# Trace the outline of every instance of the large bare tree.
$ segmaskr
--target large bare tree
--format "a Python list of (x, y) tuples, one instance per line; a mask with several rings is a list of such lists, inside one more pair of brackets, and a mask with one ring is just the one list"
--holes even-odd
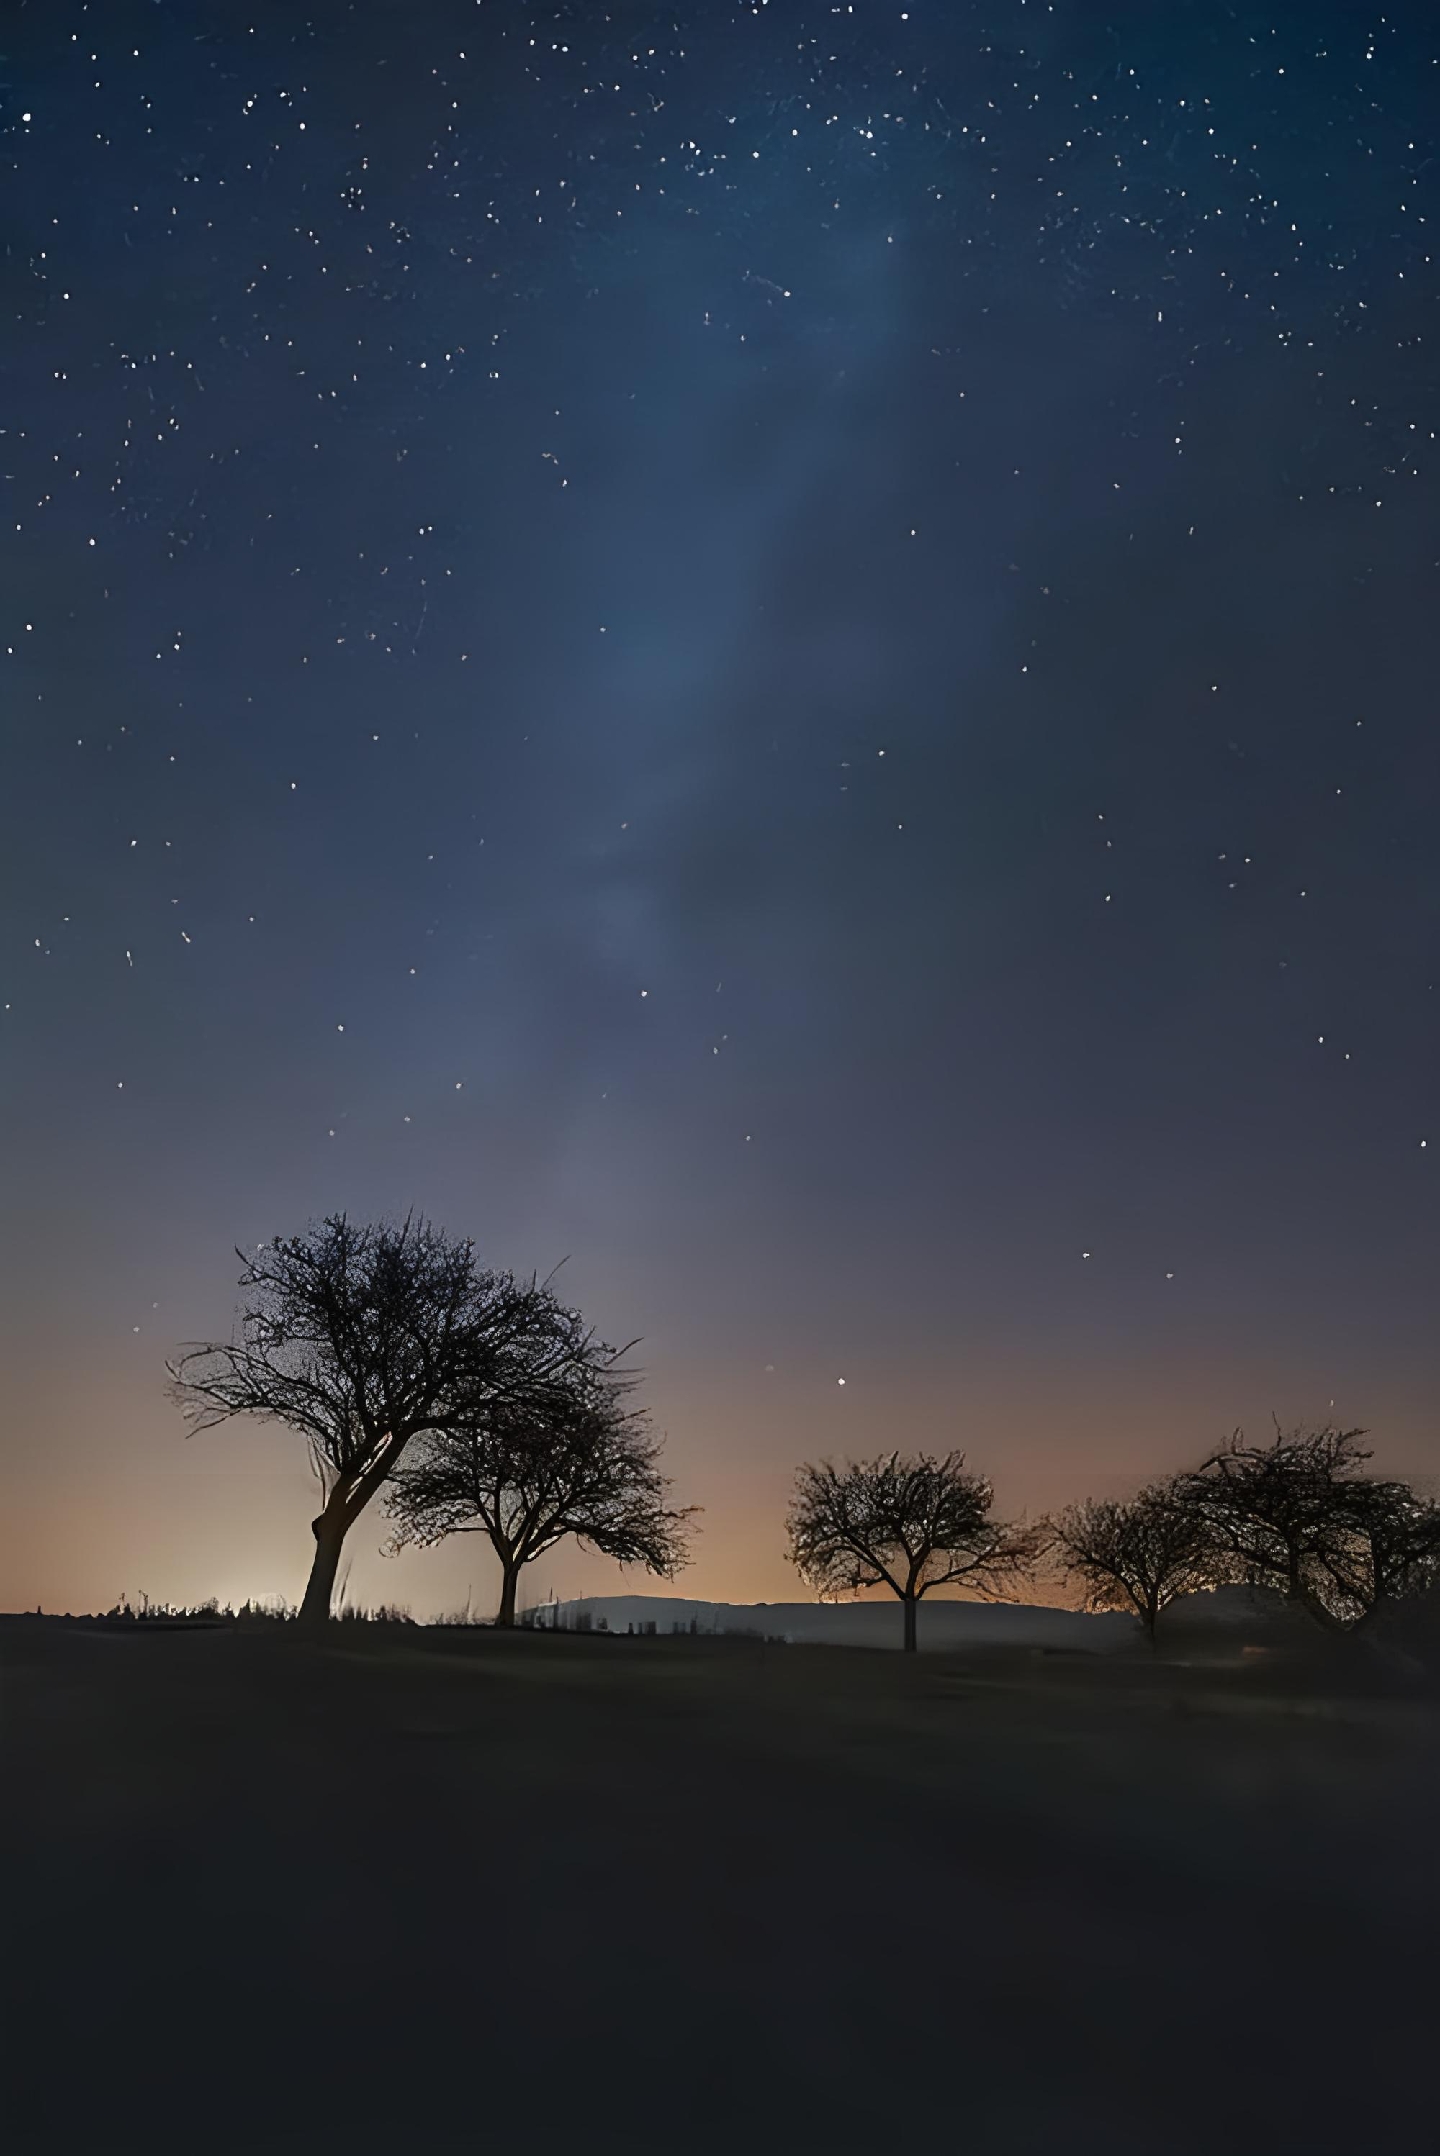
[(275, 1239), (251, 1256), (240, 1250), (244, 1298), (230, 1342), (193, 1343), (169, 1366), (173, 1393), (195, 1431), (246, 1415), (284, 1423), (305, 1437), (324, 1502), (312, 1525), (316, 1549), (299, 1616), (308, 1628), (328, 1618), (344, 1538), (419, 1436), (447, 1428), (463, 1400), (469, 1413), (481, 1398), (536, 1401), (561, 1394), (568, 1372), (596, 1355), (592, 1336), (546, 1285), (479, 1266), (473, 1246), (412, 1215), (399, 1223), (362, 1224), (336, 1214), (296, 1236)]
[(514, 1625), (520, 1571), (568, 1536), (623, 1565), (640, 1565), (653, 1574), (670, 1578), (687, 1560), (689, 1508), (676, 1510), (668, 1502), (669, 1485), (658, 1464), (659, 1447), (642, 1412), (626, 1405), (630, 1385), (600, 1353), (571, 1367), (563, 1384), (542, 1394), (480, 1396), (453, 1426), (428, 1432), (393, 1477), (385, 1508), (394, 1525), (393, 1546), (432, 1546), (453, 1532), (485, 1533), (502, 1567), (497, 1626)]
[(1195, 1469), (1176, 1478), (1176, 1496), (1203, 1526), (1214, 1550), (1215, 1577), (1275, 1588), (1327, 1622), (1331, 1615), (1325, 1594), (1327, 1549), (1337, 1548), (1343, 1533), (1340, 1494), (1341, 1483), (1361, 1472), (1369, 1453), (1360, 1430), (1285, 1431), (1277, 1427), (1272, 1443), (1255, 1445), (1238, 1431)]
[(1080, 1582), (1089, 1608), (1126, 1611), (1137, 1615), (1153, 1644), (1159, 1613), (1176, 1598), (1212, 1583), (1211, 1539), (1203, 1515), (1179, 1501), (1166, 1484), (1149, 1485), (1129, 1500), (1089, 1500), (1069, 1506), (1043, 1524), (1047, 1548), (1067, 1576)]
[(799, 1469), (787, 1522), (790, 1560), (822, 1597), (836, 1597), (884, 1585), (902, 1601), (904, 1651), (916, 1651), (918, 1601), (937, 1588), (954, 1584), (989, 1599), (1003, 1595), (1033, 1559), (1041, 1543), (1037, 1531), (992, 1520), (993, 1492), (988, 1480), (965, 1469), (963, 1452), (943, 1456), (890, 1454), (869, 1461), (807, 1464)]
[(1363, 1623), (1387, 1603), (1424, 1591), (1440, 1579), (1440, 1507), (1402, 1482), (1374, 1476), (1365, 1470), (1373, 1454), (1362, 1429), (1277, 1429), (1269, 1444), (1250, 1444), (1240, 1432), (1172, 1486), (1177, 1498), (1199, 1520), (1210, 1542), (1212, 1577), (1269, 1586), (1291, 1598), (1327, 1627), (1341, 1628)]

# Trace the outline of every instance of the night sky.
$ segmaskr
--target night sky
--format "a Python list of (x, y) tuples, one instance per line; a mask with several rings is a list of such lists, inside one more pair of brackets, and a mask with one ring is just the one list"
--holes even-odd
[[(1272, 1415), (1366, 1423), (1396, 1470), (1436, 1473), (1440, 736), (1436, 722), (1440, 24), (1431, 7), (929, 0), (698, 6), (35, 0), (8, 9), (0, 72), (3, 179), (3, 937), (5, 1606), (300, 1592), (314, 1504), (300, 1441), (244, 1426), (187, 1442), (162, 1380), (177, 1341), (228, 1332), (241, 1245), (342, 1207), (362, 1216), (420, 1207), (503, 1266), (550, 1268), (610, 1337), (634, 1336), (681, 1500), (706, 1507), (690, 1594), (793, 1598), (781, 1520), (793, 1465), (806, 1454), (962, 1444), (1011, 1510), (1118, 1491)], [(494, 1589), (475, 1539), (391, 1564), (376, 1517), (356, 1530), (351, 1592), (435, 1609)], [(562, 1550), (529, 1591), (615, 1590), (616, 1568)]]

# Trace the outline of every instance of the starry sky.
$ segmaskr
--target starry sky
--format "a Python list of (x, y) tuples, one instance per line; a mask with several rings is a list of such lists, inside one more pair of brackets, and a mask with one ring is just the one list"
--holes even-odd
[[(364, 0), (36, 0), (9, 10), (0, 67), (3, 172), (3, 1024), (6, 1606), (95, 1607), (131, 1595), (299, 1594), (312, 1493), (299, 1441), (245, 1428), (187, 1441), (162, 1384), (176, 1342), (229, 1330), (234, 1250), (328, 1211), (426, 1211), (502, 1265), (548, 1270), (639, 1360), (681, 1498), (706, 1508), (686, 1593), (793, 1598), (781, 1521), (794, 1463), (810, 1454), (961, 1444), (1013, 1510), (1120, 1491), (1245, 1425), (1336, 1415), (1368, 1425), (1396, 1470), (1436, 1473), (1437, 924), (1437, 19), (1429, 7), (1007, 0), (685, 5)], [(350, 1592), (435, 1609), (494, 1589), (476, 1542), (388, 1563), (359, 1528)], [(562, 1550), (530, 1591), (614, 1591), (615, 1567)]]

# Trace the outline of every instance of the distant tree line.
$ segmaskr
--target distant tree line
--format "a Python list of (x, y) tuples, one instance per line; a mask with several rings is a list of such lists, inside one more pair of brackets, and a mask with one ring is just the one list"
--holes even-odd
[(1148, 1485), (1128, 1500), (1086, 1500), (1027, 1526), (993, 1521), (991, 1485), (966, 1469), (961, 1453), (803, 1466), (798, 1474), (788, 1523), (791, 1560), (823, 1597), (886, 1586), (902, 1601), (904, 1648), (915, 1650), (918, 1603), (933, 1588), (951, 1584), (988, 1599), (1011, 1593), (1022, 1578), (1045, 1565), (1078, 1586), (1088, 1608), (1133, 1613), (1153, 1642), (1161, 1612), (1182, 1595), (1235, 1584), (1277, 1591), (1329, 1631), (1364, 1628), (1390, 1605), (1440, 1587), (1440, 1505), (1403, 1482), (1369, 1472), (1373, 1452), (1360, 1429), (1277, 1430), (1271, 1442), (1251, 1445), (1240, 1431), (1193, 1468)]
[(1329, 1630), (1368, 1626), (1389, 1605), (1440, 1586), (1440, 1506), (1402, 1481), (1369, 1472), (1373, 1452), (1362, 1429), (1278, 1429), (1269, 1443), (1249, 1444), (1240, 1431), (1194, 1468), (1150, 1485), (1127, 1501), (1092, 1501), (1065, 1509), (1047, 1523), (1048, 1547), (1092, 1607), (1133, 1610), (1153, 1639), (1160, 1612), (1179, 1595), (1239, 1583), (1278, 1591)]
[[(485, 1535), (501, 1567), (498, 1624), (514, 1625), (520, 1573), (564, 1538), (668, 1578), (687, 1562), (693, 1509), (673, 1506), (655, 1438), (623, 1360), (547, 1282), (481, 1267), (473, 1246), (412, 1215), (399, 1223), (359, 1224), (339, 1214), (241, 1257), (243, 1299), (230, 1342), (193, 1343), (169, 1366), (173, 1393), (196, 1430), (244, 1416), (281, 1422), (304, 1438), (321, 1493), (313, 1561), (299, 1617), (306, 1629), (327, 1621), (346, 1534), (377, 1497), (390, 1526), (388, 1548), (429, 1547), (458, 1532)], [(996, 1520), (991, 1484), (954, 1451), (802, 1465), (787, 1519), (790, 1561), (823, 1598), (886, 1588), (901, 1602), (903, 1647), (916, 1650), (919, 1602), (942, 1587), (989, 1599), (1007, 1598), (1042, 1566), (1072, 1582), (1089, 1608), (1133, 1613), (1152, 1641), (1162, 1612), (1181, 1595), (1236, 1583), (1275, 1590), (1330, 1630), (1363, 1628), (1390, 1604), (1440, 1587), (1440, 1506), (1402, 1481), (1377, 1475), (1361, 1429), (1279, 1429), (1262, 1445), (1237, 1434), (1194, 1467), (1147, 1485), (1129, 1499), (1086, 1500), (1032, 1523)]]

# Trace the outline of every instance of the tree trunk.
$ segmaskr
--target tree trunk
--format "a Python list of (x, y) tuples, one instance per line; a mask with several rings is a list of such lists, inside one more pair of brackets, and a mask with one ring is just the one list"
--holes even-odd
[(912, 1595), (902, 1596), (902, 1604), (904, 1620), (903, 1650), (908, 1653), (917, 1652), (917, 1622), (918, 1598)]
[(497, 1627), (514, 1627), (516, 1618), (516, 1604), (519, 1573), (521, 1568), (518, 1563), (503, 1564), (500, 1601), (494, 1622)]
[(299, 1613), (299, 1626), (308, 1633), (323, 1630), (330, 1616), (331, 1603), (347, 1524), (344, 1507), (333, 1499), (312, 1523), (316, 1546), (314, 1559)]

